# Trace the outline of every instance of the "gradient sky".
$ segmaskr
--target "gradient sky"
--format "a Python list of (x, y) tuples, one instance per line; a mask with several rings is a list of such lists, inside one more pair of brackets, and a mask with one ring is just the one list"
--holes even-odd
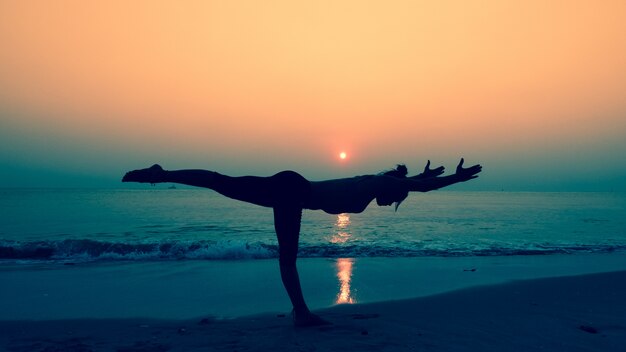
[[(166, 168), (206, 168), (234, 175), (268, 175), (291, 168), (314, 180), (377, 172), (403, 162), (416, 173), (428, 158), (452, 172), (459, 157), (484, 166), (483, 176), (454, 189), (515, 190), (626, 190), (626, 1), (212, 1), (21, 1), (0, 0), (0, 186), (116, 186), (124, 171), (160, 163)], [(342, 150), (349, 156), (343, 161), (337, 157)]]

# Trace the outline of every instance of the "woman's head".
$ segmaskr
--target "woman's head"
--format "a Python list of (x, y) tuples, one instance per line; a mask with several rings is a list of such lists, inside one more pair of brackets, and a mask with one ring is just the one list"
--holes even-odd
[[(406, 199), (408, 195), (408, 191), (404, 187), (400, 187), (400, 183), (390, 183), (376, 198), (377, 204), (380, 206), (388, 206), (395, 203), (395, 210), (397, 210), (400, 204)], [(388, 176), (396, 178), (406, 178), (408, 171), (407, 167), (403, 164), (398, 164), (395, 169), (390, 170), (382, 173), (383, 176)]]
[(391, 176), (399, 178), (404, 178), (408, 175), (408, 171), (407, 167), (403, 164), (398, 164), (395, 169), (392, 169), (388, 171), (381, 173), (384, 175)]

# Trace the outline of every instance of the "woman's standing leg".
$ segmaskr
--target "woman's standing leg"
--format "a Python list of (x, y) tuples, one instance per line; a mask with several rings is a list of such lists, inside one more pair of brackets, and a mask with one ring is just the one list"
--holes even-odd
[(293, 306), (294, 324), (301, 327), (308, 326), (328, 325), (329, 323), (311, 312), (305, 302), (302, 291), (296, 264), (301, 220), (302, 208), (296, 205), (294, 206), (278, 206), (274, 207), (274, 214), (275, 228), (279, 245), (279, 261), (281, 277), (284, 286), (288, 294)]
[(274, 224), (279, 246), (279, 262), (281, 277), (284, 286), (292, 303), (296, 316), (304, 316), (310, 313), (310, 312), (304, 300), (296, 265), (299, 237), (302, 209), (295, 207), (282, 206), (274, 208)]

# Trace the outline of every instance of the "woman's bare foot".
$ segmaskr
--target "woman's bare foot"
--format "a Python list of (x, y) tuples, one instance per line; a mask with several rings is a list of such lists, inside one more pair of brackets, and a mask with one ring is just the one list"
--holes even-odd
[(154, 184), (155, 183), (163, 182), (164, 171), (160, 165), (156, 164), (149, 168), (136, 170), (131, 171), (126, 173), (121, 182), (129, 182), (150, 183)]
[(295, 327), (311, 327), (316, 326), (333, 325), (333, 323), (323, 319), (315, 314), (309, 312), (304, 314), (293, 314), (293, 321)]

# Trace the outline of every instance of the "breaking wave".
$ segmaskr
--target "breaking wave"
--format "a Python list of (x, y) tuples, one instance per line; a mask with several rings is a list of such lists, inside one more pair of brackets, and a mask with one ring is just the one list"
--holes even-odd
[[(111, 242), (82, 239), (67, 239), (58, 241), (33, 241), (29, 242), (9, 241), (0, 241), (0, 260), (13, 262), (56, 261), (67, 263), (103, 261), (143, 261), (166, 260), (233, 260), (278, 258), (278, 248), (277, 244), (255, 243), (240, 241), (176, 241), (172, 240), (134, 243)], [(433, 256), (442, 257), (489, 256), (540, 255), (582, 253), (602, 253), (620, 251), (626, 251), (626, 245), (564, 245), (538, 244), (503, 247), (499, 246), (441, 247), (416, 242), (395, 246), (376, 245), (363, 243), (346, 244), (313, 244), (301, 243), (298, 257), (305, 258), (373, 257), (422, 257)]]

